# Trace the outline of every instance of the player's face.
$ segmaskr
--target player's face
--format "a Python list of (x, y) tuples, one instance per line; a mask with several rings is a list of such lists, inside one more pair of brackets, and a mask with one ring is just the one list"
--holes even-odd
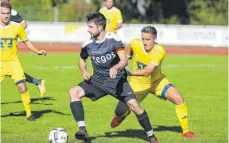
[(1, 22), (7, 24), (9, 21), (11, 15), (11, 11), (10, 8), (2, 7), (0, 8), (1, 12), (0, 14), (1, 20)]
[(90, 33), (92, 37), (97, 37), (100, 33), (99, 27), (97, 25), (96, 26), (94, 22), (91, 22), (87, 24), (88, 28), (88, 32)]
[(147, 52), (148, 52), (153, 48), (155, 44), (156, 36), (152, 35), (154, 34), (142, 32), (141, 35), (144, 48), (146, 51)]
[(113, 0), (106, 0), (105, 2), (105, 6), (109, 9), (111, 9), (113, 6)]

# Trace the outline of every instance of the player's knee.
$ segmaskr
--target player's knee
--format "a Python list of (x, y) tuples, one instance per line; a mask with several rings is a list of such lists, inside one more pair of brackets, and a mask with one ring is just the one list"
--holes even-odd
[(142, 112), (143, 109), (142, 109), (136, 99), (132, 99), (128, 101), (127, 104), (127, 105), (133, 112), (139, 114), (137, 113)]
[(20, 93), (23, 94), (27, 91), (27, 87), (24, 85), (18, 85), (17, 87)]
[(177, 95), (179, 96), (175, 96), (174, 103), (177, 105), (183, 104), (184, 102), (182, 95)]
[(183, 97), (179, 91), (174, 87), (175, 88), (170, 88), (167, 96), (169, 96), (167, 98), (172, 102), (177, 105), (185, 103), (184, 102), (184, 101)]
[(81, 92), (82, 92), (80, 88), (78, 87), (74, 87), (69, 90), (70, 100), (72, 101), (76, 101), (80, 99), (81, 97)]

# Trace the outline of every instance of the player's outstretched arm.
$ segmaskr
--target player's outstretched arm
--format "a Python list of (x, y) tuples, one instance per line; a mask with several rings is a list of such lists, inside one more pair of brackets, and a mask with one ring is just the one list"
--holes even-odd
[(147, 76), (151, 75), (151, 74), (158, 65), (154, 63), (151, 63), (148, 65), (143, 69), (136, 70), (132, 70), (128, 71), (128, 75), (135, 76)]
[(47, 52), (44, 50), (40, 50), (36, 49), (32, 43), (28, 40), (22, 42), (27, 46), (28, 50), (29, 49), (35, 53), (39, 55), (43, 55), (46, 56)]

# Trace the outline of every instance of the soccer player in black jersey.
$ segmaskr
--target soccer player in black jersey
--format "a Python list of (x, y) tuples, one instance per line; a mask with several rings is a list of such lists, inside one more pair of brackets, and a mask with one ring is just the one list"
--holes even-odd
[[(78, 132), (75, 135), (76, 139), (80, 139), (85, 141), (89, 139), (84, 118), (84, 112), (83, 105), (81, 99), (83, 97), (90, 98), (93, 102), (104, 96), (110, 95), (119, 100), (127, 104), (130, 109), (135, 113), (138, 120), (140, 124), (144, 129), (147, 134), (150, 143), (157, 143), (157, 140), (155, 136), (152, 128), (147, 114), (143, 108), (139, 104), (127, 80), (127, 74), (125, 68), (128, 62), (125, 53), (124, 46), (120, 39), (113, 33), (105, 32), (106, 23), (106, 19), (102, 14), (98, 13), (94, 13), (88, 15), (86, 20), (89, 34), (91, 34), (91, 38), (83, 43), (80, 55), (79, 62), (79, 66), (82, 76), (84, 80), (76, 86), (69, 90), (70, 98), (70, 105), (73, 116), (79, 128)], [(86, 58), (90, 57), (93, 68), (93, 74), (94, 75), (90, 76), (87, 70)]]

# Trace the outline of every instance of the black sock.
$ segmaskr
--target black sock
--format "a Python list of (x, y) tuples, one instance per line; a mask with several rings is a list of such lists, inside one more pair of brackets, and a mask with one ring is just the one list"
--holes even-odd
[(31, 76), (26, 73), (24, 73), (26, 78), (26, 80), (25, 78), (26, 82), (32, 83), (36, 85), (38, 85), (40, 81), (37, 79)]
[(144, 129), (146, 132), (153, 130), (152, 129), (149, 119), (149, 118), (146, 112), (145, 111), (140, 115), (136, 115), (138, 120), (140, 124)]
[(70, 105), (71, 110), (73, 115), (76, 122), (83, 121), (84, 121), (84, 111), (83, 106), (81, 101), (73, 101), (75, 102), (71, 102)]
[(24, 73), (26, 78), (26, 82), (28, 82), (32, 83), (33, 79), (33, 77), (32, 77), (26, 73)]

